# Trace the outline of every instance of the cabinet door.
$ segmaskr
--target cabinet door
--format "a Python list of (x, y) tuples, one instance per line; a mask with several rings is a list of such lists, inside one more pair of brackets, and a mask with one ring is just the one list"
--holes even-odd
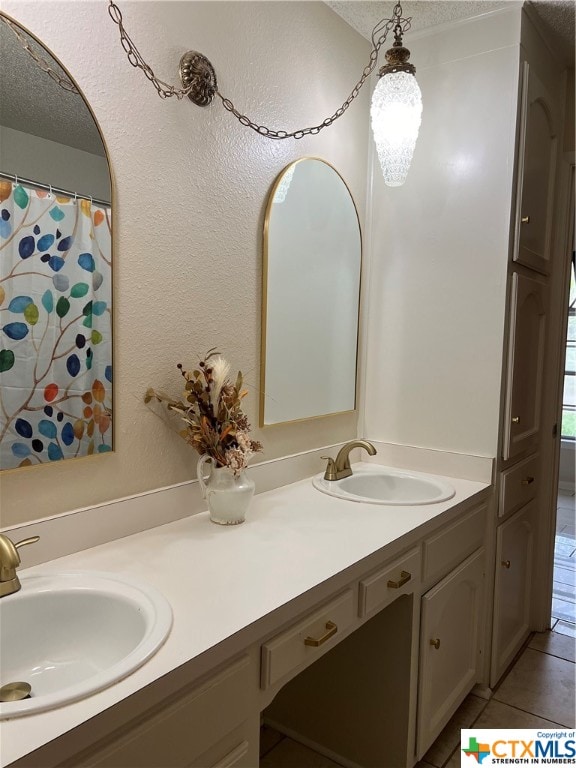
[(526, 638), (530, 628), (530, 597), (533, 537), (532, 518), (535, 501), (532, 501), (497, 528), (493, 633), (490, 684), (495, 685), (512, 660)]
[(185, 768), (215, 768), (235, 765), (247, 768), (252, 765), (258, 742), (259, 717), (255, 700), (254, 672), (249, 656), (245, 655), (201, 683), (186, 686), (165, 701), (158, 703), (147, 712), (122, 725), (85, 750), (58, 764), (62, 768)]
[[(217, 744), (212, 746), (207, 752), (186, 764), (186, 768), (254, 768), (259, 765), (259, 748), (260, 714), (256, 712), (251, 714), (250, 718), (240, 727), (220, 740)], [(168, 768), (169, 763), (161, 763), (161, 768)]]
[(420, 648), (419, 707), (418, 712), (418, 757), (422, 757), (477, 680), (479, 653), (479, 634), (482, 605), (485, 554), (482, 547), (422, 597)]
[(523, 75), (523, 89), (521, 104), (518, 164), (518, 189), (516, 213), (516, 246), (514, 252), (514, 261), (548, 275), (551, 270), (551, 250), (557, 137), (552, 100), (541, 82), (525, 61)]
[(547, 288), (543, 283), (515, 272), (512, 276), (512, 287), (510, 307), (510, 325), (503, 450), (503, 456), (505, 460), (517, 457), (535, 447), (539, 438), (541, 419), (545, 332), (547, 309)]

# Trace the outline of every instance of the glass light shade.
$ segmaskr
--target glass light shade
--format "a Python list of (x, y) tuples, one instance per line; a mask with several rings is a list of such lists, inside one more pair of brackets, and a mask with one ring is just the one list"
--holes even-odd
[(386, 185), (393, 187), (403, 185), (410, 166), (421, 122), (422, 106), (421, 92), (414, 75), (407, 72), (399, 72), (384, 74), (379, 80), (372, 96), (371, 117), (375, 142)]

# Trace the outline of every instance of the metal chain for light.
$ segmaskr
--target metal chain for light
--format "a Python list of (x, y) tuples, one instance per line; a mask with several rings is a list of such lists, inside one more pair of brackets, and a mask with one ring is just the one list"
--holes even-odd
[(122, 14), (120, 10), (113, 0), (109, 0), (109, 4), (108, 11), (110, 16), (119, 29), (120, 33), (121, 44), (127, 55), (128, 60), (133, 67), (141, 69), (157, 90), (159, 96), (164, 99), (175, 96), (180, 100), (189, 93), (190, 88), (180, 89), (163, 81), (156, 77), (151, 67), (147, 64), (124, 28)]
[[(255, 122), (238, 110), (230, 99), (226, 98), (215, 87), (214, 95), (219, 97), (225, 109), (235, 116), (241, 124), (270, 139), (285, 139), (289, 138), (300, 139), (308, 135), (315, 135), (341, 117), (359, 93), (366, 80), (375, 69), (380, 49), (393, 28), (397, 39), (411, 27), (411, 18), (403, 19), (401, 4), (397, 1), (391, 19), (382, 19), (372, 30), (372, 48), (369, 62), (363, 71), (362, 76), (340, 108), (318, 125), (290, 132), (281, 130), (274, 130)], [(160, 97), (165, 99), (174, 96), (179, 100), (188, 95), (194, 86), (190, 85), (186, 88), (177, 88), (157, 78), (152, 69), (146, 62), (124, 28), (121, 12), (114, 0), (109, 0), (109, 15), (119, 28), (121, 43), (131, 65), (136, 68), (140, 68), (155, 87)]]
[(44, 72), (55, 82), (62, 88), (67, 91), (75, 94), (80, 95), (78, 90), (74, 83), (64, 76), (54, 71), (45, 60), (31, 48), (27, 40), (17, 27), (6, 18), (0, 15), (0, 19), (9, 27), (18, 39), (24, 50), (26, 51), (39, 67)]

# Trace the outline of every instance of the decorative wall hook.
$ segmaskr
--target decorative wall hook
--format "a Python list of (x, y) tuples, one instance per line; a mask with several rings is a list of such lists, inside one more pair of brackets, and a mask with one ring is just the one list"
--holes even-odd
[(214, 96), (217, 92), (217, 83), (215, 71), (210, 61), (203, 55), (195, 51), (189, 51), (182, 56), (179, 69), (180, 79), (187, 93), (189, 99), (199, 106), (208, 106), (213, 100)]

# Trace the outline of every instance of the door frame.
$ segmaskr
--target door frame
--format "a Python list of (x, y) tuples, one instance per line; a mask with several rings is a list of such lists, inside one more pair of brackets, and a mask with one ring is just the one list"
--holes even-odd
[(557, 495), (559, 473), (561, 438), (561, 417), (568, 317), (569, 279), (573, 241), (576, 164), (576, 152), (562, 154), (559, 171), (558, 198), (558, 217), (555, 228), (556, 254), (556, 263), (550, 277), (550, 321), (545, 369), (543, 412), (542, 455), (543, 485), (536, 530), (537, 540), (543, 544), (534, 551), (533, 627), (539, 632), (548, 629), (551, 623)]

